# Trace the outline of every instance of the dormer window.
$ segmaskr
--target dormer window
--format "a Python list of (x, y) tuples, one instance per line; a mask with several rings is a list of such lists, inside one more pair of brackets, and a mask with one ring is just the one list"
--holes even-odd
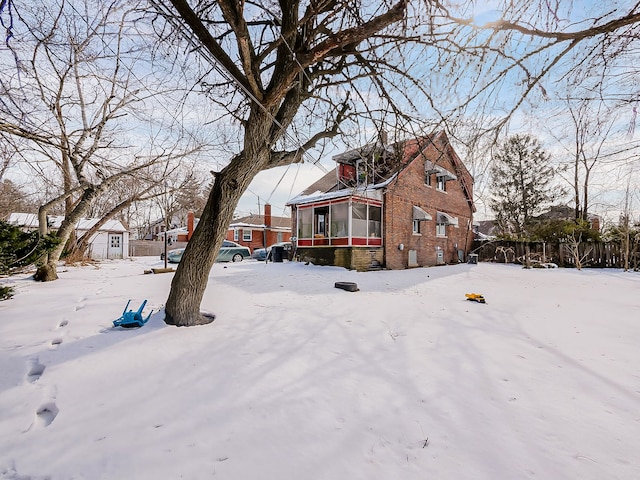
[(344, 163), (338, 163), (338, 172), (339, 180), (343, 185), (350, 186), (355, 182), (356, 176), (356, 168), (352, 165)]

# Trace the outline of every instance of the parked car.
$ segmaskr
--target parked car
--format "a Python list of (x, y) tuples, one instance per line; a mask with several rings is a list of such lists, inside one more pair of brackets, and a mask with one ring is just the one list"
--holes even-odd
[(279, 242), (268, 247), (255, 249), (250, 257), (259, 261), (265, 261), (267, 258), (272, 259), (269, 255), (271, 254), (274, 247), (283, 247), (283, 259), (292, 260), (292, 242)]
[[(215, 262), (238, 262), (250, 257), (251, 255), (249, 248), (240, 245), (232, 241), (224, 240)], [(172, 250), (167, 253), (167, 260), (171, 263), (179, 263), (185, 249), (182, 248)]]

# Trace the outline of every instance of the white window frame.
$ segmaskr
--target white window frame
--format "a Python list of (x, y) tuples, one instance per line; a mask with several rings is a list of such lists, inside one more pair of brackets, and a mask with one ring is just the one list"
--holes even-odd
[(252, 230), (250, 229), (243, 229), (242, 240), (246, 242), (248, 242), (252, 241)]
[(439, 237), (446, 237), (446, 228), (447, 224), (445, 223), (436, 223), (436, 236)]
[(236, 242), (238, 242), (239, 238), (239, 233), (238, 229), (234, 229), (233, 232), (233, 240)]
[(436, 178), (436, 188), (437, 190), (445, 192), (446, 190), (446, 177), (443, 175), (437, 175)]
[(412, 230), (414, 235), (419, 235), (420, 233), (420, 220), (414, 219), (413, 222)]

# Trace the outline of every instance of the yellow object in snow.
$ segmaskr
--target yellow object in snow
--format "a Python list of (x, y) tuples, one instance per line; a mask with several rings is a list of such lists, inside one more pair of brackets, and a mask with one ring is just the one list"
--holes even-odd
[(479, 303), (486, 303), (484, 298), (482, 294), (472, 293), (467, 293), (469, 294), (465, 294), (465, 295), (469, 301), (475, 301)]

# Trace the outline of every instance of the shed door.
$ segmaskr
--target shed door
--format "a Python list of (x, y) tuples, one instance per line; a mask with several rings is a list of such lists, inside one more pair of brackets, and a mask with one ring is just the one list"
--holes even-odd
[(122, 249), (123, 248), (122, 241), (122, 234), (109, 234), (108, 245), (108, 249), (107, 258), (122, 258), (123, 254)]

